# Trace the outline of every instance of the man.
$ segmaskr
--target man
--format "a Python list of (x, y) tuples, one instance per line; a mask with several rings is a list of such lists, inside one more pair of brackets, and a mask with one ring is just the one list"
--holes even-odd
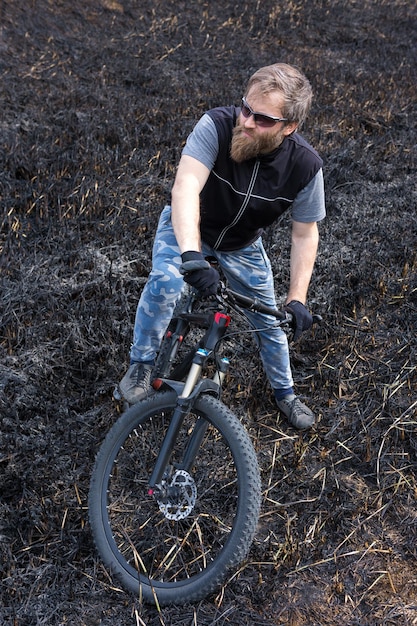
[[(260, 69), (250, 77), (241, 107), (230, 106), (211, 109), (201, 118), (188, 138), (181, 157), (172, 191), (171, 206), (166, 206), (161, 215), (154, 243), (152, 269), (138, 304), (129, 369), (120, 384), (121, 395), (131, 404), (148, 395), (155, 355), (185, 281), (204, 295), (215, 293), (219, 278), (218, 272), (205, 261), (206, 255), (216, 257), (232, 289), (258, 299), (269, 306), (276, 306), (271, 266), (262, 244), (261, 233), (291, 206), (292, 226), (289, 287), (285, 307), (294, 314), (294, 341), (311, 326), (312, 318), (305, 305), (319, 241), (317, 222), (325, 217), (322, 162), (316, 151), (296, 132), (310, 109), (312, 95), (311, 86), (303, 74), (290, 65), (277, 63)], [(268, 316), (248, 311), (248, 316), (259, 330), (260, 355), (279, 409), (294, 427), (303, 430), (313, 426), (315, 419), (313, 413), (294, 393), (287, 336)]]

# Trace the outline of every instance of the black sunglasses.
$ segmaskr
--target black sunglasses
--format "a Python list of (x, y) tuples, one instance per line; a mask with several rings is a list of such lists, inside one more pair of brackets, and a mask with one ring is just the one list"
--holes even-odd
[(262, 127), (270, 127), (274, 126), (277, 122), (286, 122), (289, 120), (286, 118), (282, 118), (270, 116), (266, 114), (254, 112), (247, 102), (243, 96), (242, 100), (241, 109), (242, 114), (245, 118), (249, 118), (252, 115), (256, 124)]

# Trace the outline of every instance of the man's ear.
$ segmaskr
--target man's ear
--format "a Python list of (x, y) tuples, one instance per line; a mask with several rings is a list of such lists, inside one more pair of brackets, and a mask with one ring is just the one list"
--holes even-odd
[(284, 136), (288, 136), (297, 130), (298, 126), (297, 122), (290, 122), (284, 126), (283, 132)]

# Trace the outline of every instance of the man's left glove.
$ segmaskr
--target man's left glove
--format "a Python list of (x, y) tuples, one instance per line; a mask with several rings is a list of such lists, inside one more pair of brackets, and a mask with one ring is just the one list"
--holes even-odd
[(188, 251), (181, 255), (182, 261), (179, 270), (183, 275), (186, 282), (197, 290), (201, 296), (205, 296), (214, 295), (217, 291), (218, 284), (220, 279), (219, 274), (215, 268), (211, 266), (209, 262), (205, 260), (201, 252), (193, 251)]
[(311, 328), (313, 320), (312, 316), (306, 307), (299, 301), (294, 300), (289, 303), (283, 307), (286, 311), (290, 312), (293, 316), (293, 320), (291, 325), (294, 334), (293, 341), (297, 341), (303, 332)]

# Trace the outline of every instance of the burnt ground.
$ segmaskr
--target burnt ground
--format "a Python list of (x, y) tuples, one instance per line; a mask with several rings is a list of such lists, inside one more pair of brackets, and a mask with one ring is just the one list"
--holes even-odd
[[(256, 1), (4, 0), (0, 3), (1, 135), (0, 538), (1, 557), (0, 622), (6, 626), (109, 625), (408, 625), (417, 624), (416, 333), (417, 308), (416, 207), (416, 9), (413, 0)], [(324, 157), (328, 218), (321, 226), (320, 251), (310, 291), (310, 307), (326, 321), (291, 349), (298, 390), (308, 396), (320, 419), (315, 431), (300, 435), (279, 420), (256, 357), (237, 364), (226, 400), (243, 419), (253, 438), (262, 468), (264, 497), (258, 533), (248, 560), (218, 595), (194, 606), (153, 609), (124, 593), (109, 577), (95, 554), (87, 520), (88, 481), (99, 444), (117, 415), (111, 391), (125, 369), (137, 299), (150, 266), (150, 250), (157, 217), (169, 194), (181, 147), (195, 120), (209, 107), (239, 102), (245, 81), (256, 68), (280, 60), (298, 65), (310, 77), (316, 101), (303, 133)], [(277, 294), (284, 295), (288, 269), (288, 224), (285, 220), (265, 236), (276, 271)]]

